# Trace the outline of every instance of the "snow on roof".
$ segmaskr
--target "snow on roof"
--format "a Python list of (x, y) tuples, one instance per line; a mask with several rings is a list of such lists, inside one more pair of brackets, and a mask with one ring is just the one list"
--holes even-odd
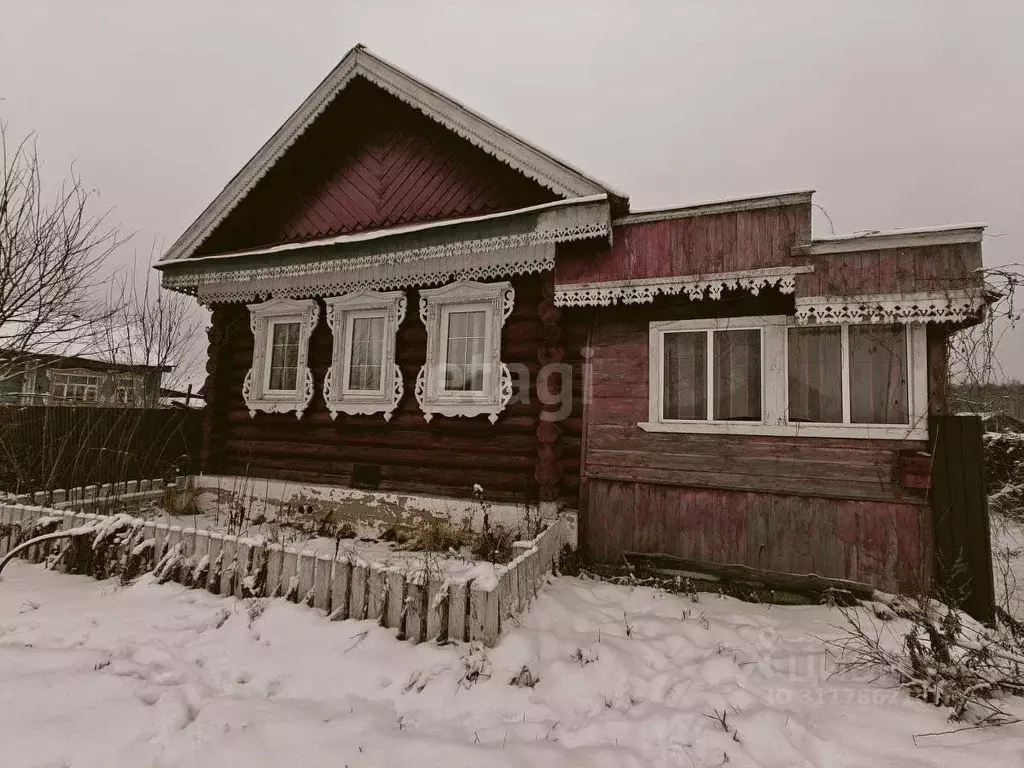
[(882, 230), (872, 230), (813, 238), (811, 243), (793, 246), (793, 253), (797, 255), (810, 255), (909, 247), (916, 247), (981, 242), (986, 225), (981, 222), (929, 227)]
[[(604, 201), (608, 199), (608, 195), (603, 193), (594, 195), (550, 202), (513, 210), (483, 215), (398, 226), (389, 228), (339, 235), (319, 239), (294, 242), (207, 256), (188, 258), (188, 263), (206, 262), (250, 256), (271, 254), (309, 248), (365, 242), (409, 233), (518, 216), (523, 214)], [(162, 261), (153, 266), (161, 271), (171, 262)]]
[(809, 203), (814, 190), (810, 189), (796, 189), (785, 191), (714, 200), (674, 207), (636, 210), (616, 219), (614, 224), (626, 224), (720, 213), (735, 212), (803, 203)]
[(964, 223), (958, 224), (911, 228), (902, 228), (886, 230), (867, 230), (850, 233), (832, 235), (820, 237), (814, 237), (813, 242), (831, 242), (878, 237), (888, 237), (936, 233), (965, 232), (982, 231), (988, 226), (984, 223)]

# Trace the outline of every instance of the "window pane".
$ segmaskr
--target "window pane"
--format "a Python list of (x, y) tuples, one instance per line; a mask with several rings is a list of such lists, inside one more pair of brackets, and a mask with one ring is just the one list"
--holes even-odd
[(449, 391), (464, 391), (479, 392), (484, 390), (485, 344), (486, 311), (470, 311), (468, 312), (451, 312), (448, 316), (448, 335), (446, 347), (445, 389)]
[(354, 318), (352, 326), (352, 346), (349, 370), (348, 389), (376, 391), (382, 386), (385, 317), (372, 317)]
[(788, 351), (789, 408), (788, 419), (791, 422), (843, 423), (842, 394), (842, 370), (841, 327), (815, 327), (789, 328)]
[(909, 400), (906, 353), (907, 338), (905, 326), (851, 326), (849, 330), (850, 366), (851, 421), (855, 423), (909, 424)]
[(761, 332), (756, 329), (730, 331), (716, 331), (713, 335), (714, 357), (714, 420), (727, 420), (761, 421)]
[(707, 333), (701, 332), (668, 333), (663, 336), (664, 356), (663, 411), (662, 418), (668, 420), (707, 420)]
[(298, 345), (299, 339), (300, 323), (275, 323), (272, 327), (272, 340), (269, 383), (268, 388), (272, 390), (294, 390), (297, 386), (297, 382), (299, 349)]

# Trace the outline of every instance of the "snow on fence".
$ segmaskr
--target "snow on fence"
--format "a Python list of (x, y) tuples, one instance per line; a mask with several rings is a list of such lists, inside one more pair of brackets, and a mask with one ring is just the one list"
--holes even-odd
[(554, 519), (535, 539), (514, 544), (516, 555), (510, 563), (497, 567), (493, 575), (469, 580), (448, 578), (428, 573), (408, 573), (393, 567), (340, 555), (336, 557), (226, 534), (148, 521), (123, 514), (107, 516), (76, 510), (3, 503), (0, 507), (0, 558), (26, 539), (47, 533), (90, 526), (88, 535), (33, 545), (21, 554), (28, 560), (63, 572), (91, 574), (97, 578), (120, 576), (126, 580), (152, 569), (158, 582), (173, 581), (221, 595), (240, 597), (283, 597), (321, 611), (331, 619), (368, 619), (398, 630), (399, 636), (412, 641), (480, 641), (489, 646), (496, 644), (505, 620), (527, 609), (550, 573), (555, 572), (562, 547), (568, 540), (565, 518)]
[(73, 488), (0, 496), (0, 501), (13, 504), (23, 504), (37, 506), (49, 505), (57, 509), (70, 507), (83, 508), (100, 505), (108, 501), (122, 501), (141, 500), (160, 497), (168, 490), (186, 486), (188, 477), (180, 476), (174, 483), (167, 483), (162, 478), (90, 485)]

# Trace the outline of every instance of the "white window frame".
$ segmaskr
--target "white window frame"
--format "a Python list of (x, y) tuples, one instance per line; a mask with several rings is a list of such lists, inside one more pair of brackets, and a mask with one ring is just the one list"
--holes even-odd
[[(440, 288), (420, 290), (419, 315), (427, 331), (427, 358), (417, 377), (415, 395), (428, 423), (435, 414), (451, 417), (473, 417), (486, 414), (493, 425), (512, 397), (511, 372), (501, 359), (501, 335), (502, 329), (514, 306), (515, 291), (509, 282), (484, 283), (469, 281), (460, 281)], [(461, 311), (482, 311), (486, 312), (484, 379), (482, 391), (451, 391), (444, 388), (446, 378), (447, 332), (450, 314)]]
[[(121, 373), (112, 375), (113, 393), (113, 403), (130, 407), (142, 407), (145, 403), (145, 376), (137, 373)], [(122, 399), (121, 392), (131, 396)]]
[[(86, 369), (52, 368), (46, 371), (48, 383), (47, 401), (58, 404), (67, 403), (100, 404), (100, 389), (103, 383), (104, 375), (93, 370)], [(84, 386), (86, 390), (92, 389), (94, 395), (92, 400), (81, 398), (69, 398), (68, 389), (71, 384), (66, 380), (59, 383), (62, 389), (62, 394), (58, 396), (53, 391), (59, 377), (84, 377), (90, 379), (93, 383), (77, 385), (75, 386)]]
[[(312, 374), (308, 366), (308, 350), (310, 337), (319, 317), (319, 307), (315, 299), (293, 300), (275, 298), (261, 303), (247, 305), (250, 316), (250, 326), (254, 337), (253, 362), (243, 381), (243, 396), (252, 418), (259, 411), (274, 413), (295, 412), (297, 419), (301, 419), (313, 396), (314, 387)], [(274, 325), (298, 322), (300, 327), (296, 382), (295, 389), (279, 390), (269, 389), (270, 367)]]
[[(398, 328), (406, 316), (406, 296), (402, 291), (390, 292), (360, 291), (341, 296), (325, 299), (326, 318), (333, 335), (332, 361), (324, 380), (324, 398), (333, 420), (339, 412), (351, 415), (368, 415), (382, 413), (386, 422), (390, 420), (404, 393), (403, 375), (396, 362), (396, 341)], [(352, 327), (356, 318), (384, 318), (385, 324), (380, 388), (373, 391), (349, 389), (348, 385), (352, 351)]]
[[(788, 378), (789, 328), (800, 326), (788, 315), (651, 322), (649, 328), (649, 406), (648, 421), (639, 423), (639, 427), (649, 432), (795, 436), (874, 439), (927, 440), (928, 395), (926, 326), (920, 323), (904, 323), (906, 329), (909, 421), (905, 424), (814, 423), (788, 421)], [(753, 329), (761, 329), (762, 388), (762, 418), (760, 422), (711, 420), (711, 383), (709, 387), (709, 420), (667, 420), (663, 418), (664, 334), (675, 332)], [(858, 323), (836, 323), (842, 330), (842, 392), (844, 421), (849, 421), (850, 399), (848, 370), (849, 360), (849, 327)], [(711, 382), (713, 350), (709, 347), (709, 382)]]

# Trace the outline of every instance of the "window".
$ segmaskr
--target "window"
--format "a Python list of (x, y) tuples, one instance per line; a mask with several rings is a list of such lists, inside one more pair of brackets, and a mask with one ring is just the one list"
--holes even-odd
[(649, 421), (640, 426), (651, 431), (703, 432), (922, 439), (927, 435), (927, 396), (925, 327), (921, 324), (855, 324), (796, 326), (784, 316), (660, 322), (651, 323), (650, 337), (651, 392)]
[(131, 407), (141, 405), (145, 399), (144, 394), (144, 381), (142, 376), (129, 374), (115, 375), (114, 382), (115, 403)]
[(761, 330), (753, 329), (684, 331), (665, 333), (663, 338), (664, 376), (663, 419), (689, 421), (760, 421), (762, 412), (761, 391)]
[(269, 338), (269, 365), (266, 370), (267, 377), (265, 383), (266, 390), (276, 392), (296, 390), (297, 385), (299, 353), (299, 342), (301, 322), (271, 320)]
[(313, 385), (312, 375), (307, 364), (309, 339), (319, 317), (319, 309), (315, 300), (295, 300), (273, 299), (262, 303), (248, 305), (254, 342), (252, 366), (246, 375), (243, 385), (243, 396), (252, 416), (258, 411), (283, 413), (294, 412), (299, 419), (312, 399)]
[(406, 314), (406, 298), (402, 292), (387, 292), (361, 291), (325, 300), (327, 320), (334, 337), (332, 363), (324, 380), (324, 398), (333, 419), (340, 412), (351, 414), (383, 413), (385, 419), (389, 421), (404, 392), (402, 374), (395, 362), (396, 337), (398, 328)]
[(51, 403), (73, 402), (96, 403), (98, 399), (99, 388), (102, 377), (98, 374), (75, 371), (60, 371), (50, 370), (48, 374), (50, 385), (50, 399)]
[(486, 413), (493, 424), (511, 397), (511, 375), (501, 360), (501, 330), (514, 305), (514, 290), (508, 282), (484, 283), (463, 281), (440, 288), (420, 291), (420, 316), (427, 330), (427, 363), (421, 368), (416, 385), (416, 397), (428, 421), (435, 415), (470, 417)]
[(444, 310), (444, 319), (441, 324), (446, 330), (446, 340), (444, 360), (445, 381), (444, 388), (446, 392), (482, 392), (484, 387), (484, 377), (487, 312), (483, 310), (463, 311), (452, 311)]

